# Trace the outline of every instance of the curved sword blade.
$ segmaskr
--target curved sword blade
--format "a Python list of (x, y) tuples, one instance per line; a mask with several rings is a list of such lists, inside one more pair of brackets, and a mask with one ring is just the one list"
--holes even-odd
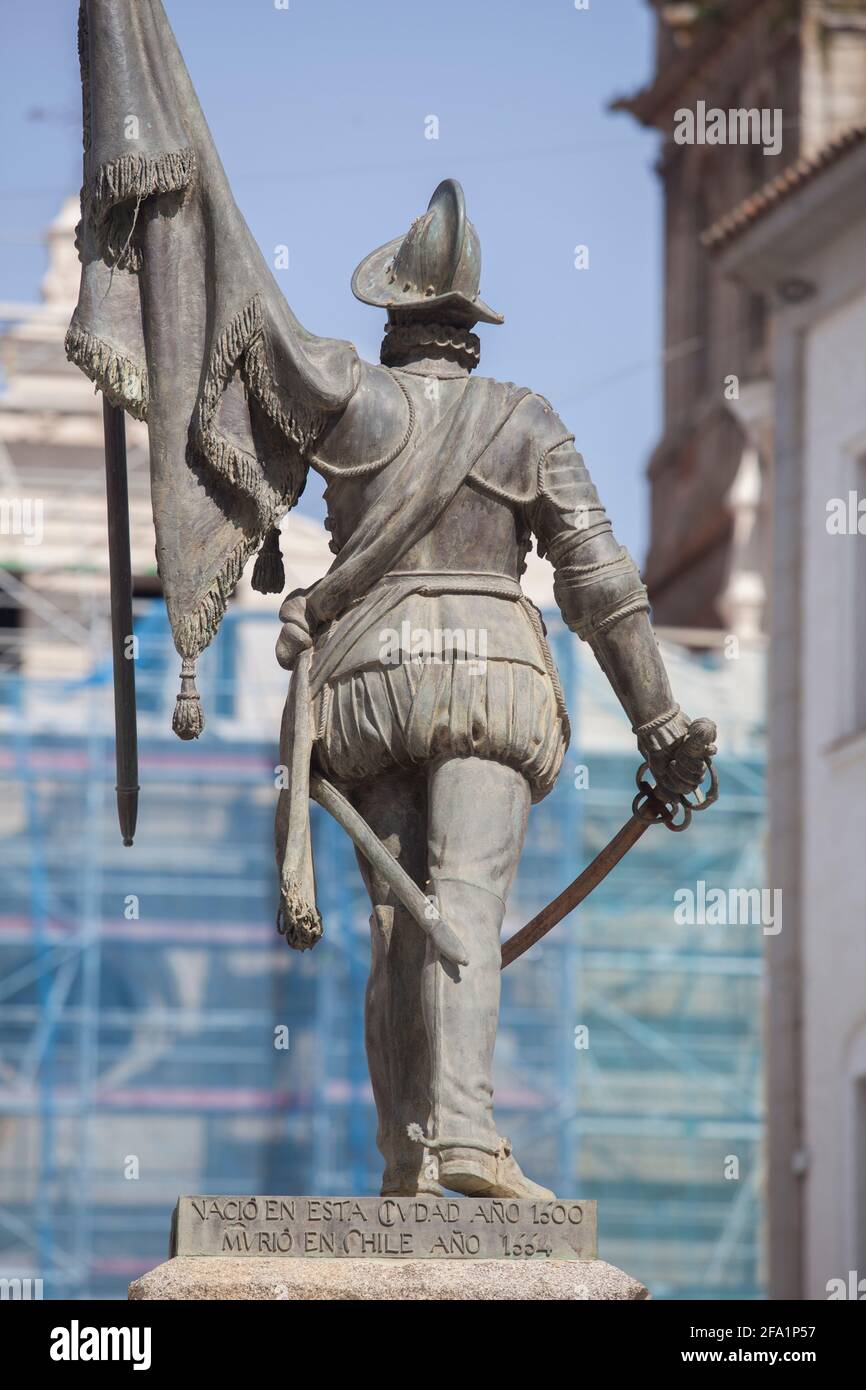
[(503, 944), (501, 970), (505, 968), (540, 940), (594, 890), (641, 837), (651, 823), (633, 815), (583, 871), (567, 888), (528, 923)]

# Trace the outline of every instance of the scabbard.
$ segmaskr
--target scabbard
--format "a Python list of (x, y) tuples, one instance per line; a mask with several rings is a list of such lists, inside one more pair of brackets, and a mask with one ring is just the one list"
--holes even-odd
[(310, 797), (323, 807), (339, 823), (371, 865), (387, 882), (401, 903), (443, 956), (459, 965), (468, 965), (468, 958), (462, 942), (456, 933), (438, 913), (434, 905), (417, 886), (363, 818), (340, 792), (324, 778), (314, 775), (310, 778)]

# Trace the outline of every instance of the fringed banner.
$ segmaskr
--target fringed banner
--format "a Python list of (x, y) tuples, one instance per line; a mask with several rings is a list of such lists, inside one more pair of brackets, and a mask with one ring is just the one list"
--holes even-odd
[(183, 665), (173, 728), (182, 739), (197, 738), (204, 726), (202, 703), (195, 685), (195, 659), (212, 640), (247, 561), (260, 549), (253, 582), (265, 592), (279, 592), (285, 583), (278, 536), (278, 523), (299, 497), (306, 477), (306, 457), (326, 422), (344, 408), (357, 386), (358, 360), (351, 344), (312, 337), (294, 318), (236, 205), (160, 0), (82, 0), (79, 23), (84, 139), (82, 218), (77, 240), (82, 266), (81, 296), (66, 339), (67, 354), (111, 401), (148, 424), (157, 561), (174, 637)]
[(122, 408), (138, 420), (146, 420), (149, 390), (146, 364), (135, 362), (85, 330), (73, 324), (67, 331), (65, 345), (66, 357), (81, 369), (117, 408)]

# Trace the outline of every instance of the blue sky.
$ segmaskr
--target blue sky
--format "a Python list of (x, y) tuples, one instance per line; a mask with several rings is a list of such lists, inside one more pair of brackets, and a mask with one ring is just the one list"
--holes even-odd
[[(646, 462), (660, 424), (661, 278), (661, 199), (655, 172), (656, 141), (627, 117), (608, 113), (609, 100), (644, 83), (652, 62), (651, 10), (644, 0), (590, 0), (590, 10), (576, 10), (574, 0), (439, 0), (435, 5), (393, 0), (290, 0), (286, 11), (272, 0), (164, 0), (243, 213), (270, 260), (278, 243), (290, 248), (290, 268), (277, 276), (296, 314), (311, 331), (352, 339), (364, 355), (377, 360), (383, 315), (352, 299), (350, 274), (363, 254), (407, 228), (445, 175), (460, 179), (483, 249), (482, 295), (507, 317), (503, 327), (482, 327), (482, 373), (529, 385), (549, 398), (574, 433), (621, 539), (642, 560), (646, 543)], [(64, 196), (80, 184), (80, 126), (74, 0), (0, 0), (3, 36), (0, 93), (0, 300), (34, 300), (45, 263), (40, 237)], [(589, 247), (589, 269), (574, 269), (574, 247)], [(300, 507), (321, 515), (313, 482)], [(425, 118), (438, 116), (439, 140), (425, 140)]]

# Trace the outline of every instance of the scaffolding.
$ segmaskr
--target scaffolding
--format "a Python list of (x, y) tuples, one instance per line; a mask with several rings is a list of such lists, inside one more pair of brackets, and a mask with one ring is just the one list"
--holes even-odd
[[(31, 675), (15, 660), (0, 675), (2, 893), (0, 917), (0, 1273), (42, 1279), (46, 1298), (125, 1297), (127, 1282), (165, 1257), (170, 1211), (179, 1192), (374, 1194), (380, 1174), (362, 1032), (370, 912), (349, 841), (316, 807), (313, 828), (326, 937), (314, 953), (290, 953), (275, 932), (272, 827), (282, 675), (270, 659), (250, 662), (250, 651), (272, 651), (274, 620), (234, 605), (200, 672), (215, 713), (201, 742), (184, 746), (168, 732), (176, 662), (160, 601), (137, 601), (143, 802), (135, 848), (122, 849), (116, 830), (108, 633), (104, 598), (93, 598), (85, 631), (89, 655), (79, 675)], [(736, 665), (721, 655), (667, 647), (675, 688), (689, 712), (719, 715), (723, 798), (683, 836), (654, 827), (584, 906), (506, 973), (496, 1063), (497, 1114), (527, 1170), (565, 1196), (598, 1198), (601, 1254), (647, 1282), (656, 1297), (728, 1298), (761, 1296), (761, 927), (677, 925), (673, 892), (701, 881), (723, 889), (763, 884), (762, 656), (748, 653)], [(573, 717), (574, 740), (556, 790), (534, 812), (505, 928), (513, 931), (577, 873), (628, 816), (636, 759), (626, 722), (587, 650), (551, 614), (547, 622)]]

